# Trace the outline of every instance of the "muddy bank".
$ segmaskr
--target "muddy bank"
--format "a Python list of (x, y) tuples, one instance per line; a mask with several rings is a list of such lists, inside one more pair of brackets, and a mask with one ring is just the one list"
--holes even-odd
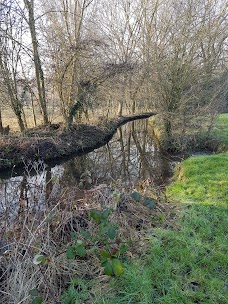
[(152, 112), (135, 115), (117, 117), (102, 123), (98, 126), (83, 124), (76, 124), (72, 126), (70, 130), (65, 131), (61, 124), (53, 124), (46, 126), (31, 129), (27, 131), (26, 136), (5, 136), (0, 138), (0, 170), (9, 168), (23, 164), (25, 162), (41, 159), (42, 160), (50, 160), (69, 156), (75, 154), (75, 155), (90, 152), (106, 144), (113, 136), (119, 127), (128, 122), (140, 119), (145, 119), (156, 114)]

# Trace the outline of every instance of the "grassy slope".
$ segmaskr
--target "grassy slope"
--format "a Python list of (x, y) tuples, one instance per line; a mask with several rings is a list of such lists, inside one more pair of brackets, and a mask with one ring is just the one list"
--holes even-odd
[[(184, 203), (178, 222), (180, 228), (176, 230), (156, 229), (150, 237), (151, 246), (144, 258), (128, 266), (125, 274), (115, 286), (116, 293), (96, 302), (108, 304), (116, 303), (169, 304), (179, 303), (184, 304), (228, 304), (228, 212), (227, 208), (228, 202), (228, 153), (218, 154), (219, 155), (192, 157), (184, 162), (176, 173), (175, 180), (167, 189), (167, 194), (172, 201)], [(218, 120), (218, 127), (213, 133), (221, 138), (222, 144), (228, 146), (228, 114), (222, 114)]]
[(212, 136), (213, 135), (221, 141), (219, 148), (220, 151), (227, 151), (228, 149), (228, 113), (224, 113), (226, 114), (220, 114), (217, 119), (216, 126), (212, 132)]
[(172, 183), (172, 185), (168, 187), (167, 192), (168, 196), (172, 198), (172, 200), (183, 202), (197, 202), (203, 204), (210, 204), (222, 206), (228, 204), (228, 152), (220, 154), (207, 156), (193, 157), (186, 160), (176, 172), (176, 181)]

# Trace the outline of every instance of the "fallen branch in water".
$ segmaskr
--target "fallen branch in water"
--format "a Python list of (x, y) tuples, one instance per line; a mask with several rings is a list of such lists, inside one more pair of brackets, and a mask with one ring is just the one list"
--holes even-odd
[(70, 130), (65, 130), (61, 128), (61, 124), (56, 124), (47, 126), (43, 126), (28, 130), (26, 136), (9, 136), (0, 138), (0, 169), (12, 168), (14, 166), (22, 165), (24, 161), (44, 160), (45, 161), (64, 158), (74, 155), (78, 155), (90, 152), (106, 144), (113, 136), (119, 127), (131, 121), (148, 118), (157, 114), (150, 112), (146, 113), (124, 116), (118, 116), (107, 121), (99, 126), (83, 124), (76, 124), (71, 127)]

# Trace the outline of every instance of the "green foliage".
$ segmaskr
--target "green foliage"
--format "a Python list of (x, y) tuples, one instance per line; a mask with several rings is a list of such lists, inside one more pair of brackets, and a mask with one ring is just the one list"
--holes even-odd
[(32, 304), (42, 304), (43, 300), (42, 302), (42, 297), (38, 296), (39, 297), (35, 297), (32, 301)]
[(101, 263), (104, 268), (104, 273), (109, 276), (115, 275), (118, 276), (122, 274), (123, 274), (123, 265), (120, 261), (119, 259), (115, 258), (108, 257), (110, 258), (108, 259), (105, 258), (104, 262)]
[(94, 303), (119, 304), (131, 303), (148, 304), (161, 304), (182, 303), (186, 304), (199, 303), (211, 304), (218, 303), (224, 304), (228, 302), (227, 287), (228, 255), (227, 232), (228, 223), (227, 210), (223, 207), (219, 206), (195, 205), (186, 205), (180, 215), (178, 222), (179, 229), (166, 229), (158, 228), (153, 230), (153, 234), (149, 238), (149, 245), (145, 254), (132, 263), (127, 264), (124, 274), (118, 278), (115, 282), (112, 294), (108, 294), (104, 300)]
[(86, 250), (84, 246), (82, 241), (81, 240), (77, 240), (76, 244), (73, 245), (68, 247), (67, 250), (67, 259), (75, 259), (76, 256), (83, 257), (85, 257), (86, 253)]
[(38, 291), (35, 287), (33, 290), (32, 288), (29, 292), (29, 295), (33, 297), (39, 296), (38, 295)]
[(36, 265), (42, 264), (40, 265), (44, 266), (46, 262), (46, 257), (43, 255), (41, 255), (37, 254), (39, 255), (35, 255), (33, 260), (33, 264)]
[(128, 246), (125, 244), (121, 244), (119, 248), (112, 251), (109, 250), (105, 251), (105, 250), (100, 252), (100, 258), (101, 264), (104, 268), (104, 272), (105, 274), (110, 276), (114, 275), (118, 276), (122, 274), (123, 274), (124, 271), (122, 261), (121, 263), (120, 257), (128, 250)]
[(212, 136), (213, 136), (219, 140), (218, 151), (219, 152), (227, 151), (228, 149), (228, 113), (226, 113), (218, 115), (216, 122), (216, 126), (215, 127), (212, 131)]
[(136, 202), (140, 202), (142, 198), (142, 195), (141, 194), (137, 192), (133, 192), (131, 195), (131, 196)]
[(42, 298), (43, 297), (39, 296), (39, 293), (37, 289), (35, 287), (33, 290), (32, 288), (29, 292), (29, 294), (32, 298), (32, 304), (42, 304), (43, 300), (42, 302)]
[(90, 217), (97, 223), (104, 223), (104, 222), (106, 223), (109, 216), (111, 212), (111, 210), (110, 209), (106, 209), (102, 211), (102, 212), (98, 210), (91, 210), (90, 213)]
[(123, 272), (123, 266), (119, 259), (114, 259), (116, 258), (112, 259), (112, 265), (113, 271), (116, 276), (121, 275)]
[(116, 231), (117, 233), (116, 228), (115, 226), (110, 226), (107, 231), (107, 233), (108, 237), (112, 240), (114, 240), (116, 236)]
[(146, 197), (143, 203), (144, 205), (150, 207), (151, 208), (155, 208), (155, 205), (156, 203), (153, 199)]
[(156, 204), (155, 200), (151, 199), (153, 198), (147, 197), (143, 197), (140, 193), (135, 191), (135, 192), (132, 193), (131, 196), (136, 202), (139, 202), (146, 206), (150, 207), (151, 208), (155, 208)]
[(74, 259), (78, 256), (82, 258), (89, 254), (95, 254), (99, 257), (102, 267), (104, 267), (104, 273), (111, 276), (113, 275), (117, 276), (122, 274), (123, 272), (122, 255), (128, 250), (128, 246), (125, 244), (118, 244), (115, 240), (117, 235), (118, 227), (110, 222), (109, 217), (111, 213), (111, 209), (106, 209), (102, 211), (98, 210), (90, 210), (90, 218), (96, 223), (97, 227), (96, 232), (92, 235), (87, 231), (80, 229), (79, 233), (71, 232), (71, 238), (73, 239), (74, 243), (67, 247), (67, 259)]
[[(109, 208), (102, 211), (98, 210), (91, 210), (90, 217), (94, 222), (96, 227), (91, 235), (88, 231), (81, 229), (77, 232), (73, 231), (70, 234), (72, 240), (71, 244), (67, 247), (66, 256), (68, 260), (73, 259), (80, 258), (82, 259), (90, 255), (95, 255), (99, 258), (101, 265), (104, 269), (104, 273), (109, 276), (119, 276), (124, 273), (124, 269), (123, 265), (124, 255), (128, 250), (128, 245), (116, 240), (118, 230), (118, 226), (114, 225), (109, 218), (111, 211)], [(86, 300), (88, 296), (87, 287), (84, 280), (78, 279), (73, 279), (71, 282), (69, 287), (66, 292), (62, 295), (63, 303), (66, 304), (75, 304), (79, 300)], [(42, 271), (42, 267), (46, 265), (47, 259), (43, 254), (36, 254), (33, 259), (33, 264), (40, 267), (41, 275), (46, 276), (45, 272)], [(42, 298), (39, 294), (37, 289), (35, 288), (30, 290), (29, 294), (32, 298), (32, 304), (42, 304)]]
[(62, 303), (65, 304), (69, 304), (82, 303), (81, 301), (83, 301), (83, 303), (86, 301), (88, 297), (88, 291), (89, 287), (86, 281), (79, 278), (73, 278), (70, 283), (70, 285), (67, 290), (63, 293), (61, 297), (62, 299)]

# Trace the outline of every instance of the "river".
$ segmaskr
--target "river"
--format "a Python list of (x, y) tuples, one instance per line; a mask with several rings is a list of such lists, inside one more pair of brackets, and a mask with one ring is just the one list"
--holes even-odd
[(133, 186), (140, 181), (148, 180), (157, 187), (162, 187), (166, 185), (172, 175), (175, 164), (182, 159), (180, 157), (167, 155), (161, 152), (153, 137), (151, 128), (147, 119), (128, 123), (120, 128), (109, 143), (102, 147), (86, 154), (45, 164), (44, 162), (40, 161), (33, 163), (25, 163), (23, 167), (11, 169), (0, 173), (0, 220), (6, 217), (11, 220), (15, 220), (18, 216), (22, 208), (26, 208), (31, 209), (35, 212), (41, 212), (45, 210), (47, 202), (55, 197), (60, 193), (62, 189), (74, 187), (81, 193), (83, 189), (87, 189), (102, 184), (109, 184), (118, 182)]

